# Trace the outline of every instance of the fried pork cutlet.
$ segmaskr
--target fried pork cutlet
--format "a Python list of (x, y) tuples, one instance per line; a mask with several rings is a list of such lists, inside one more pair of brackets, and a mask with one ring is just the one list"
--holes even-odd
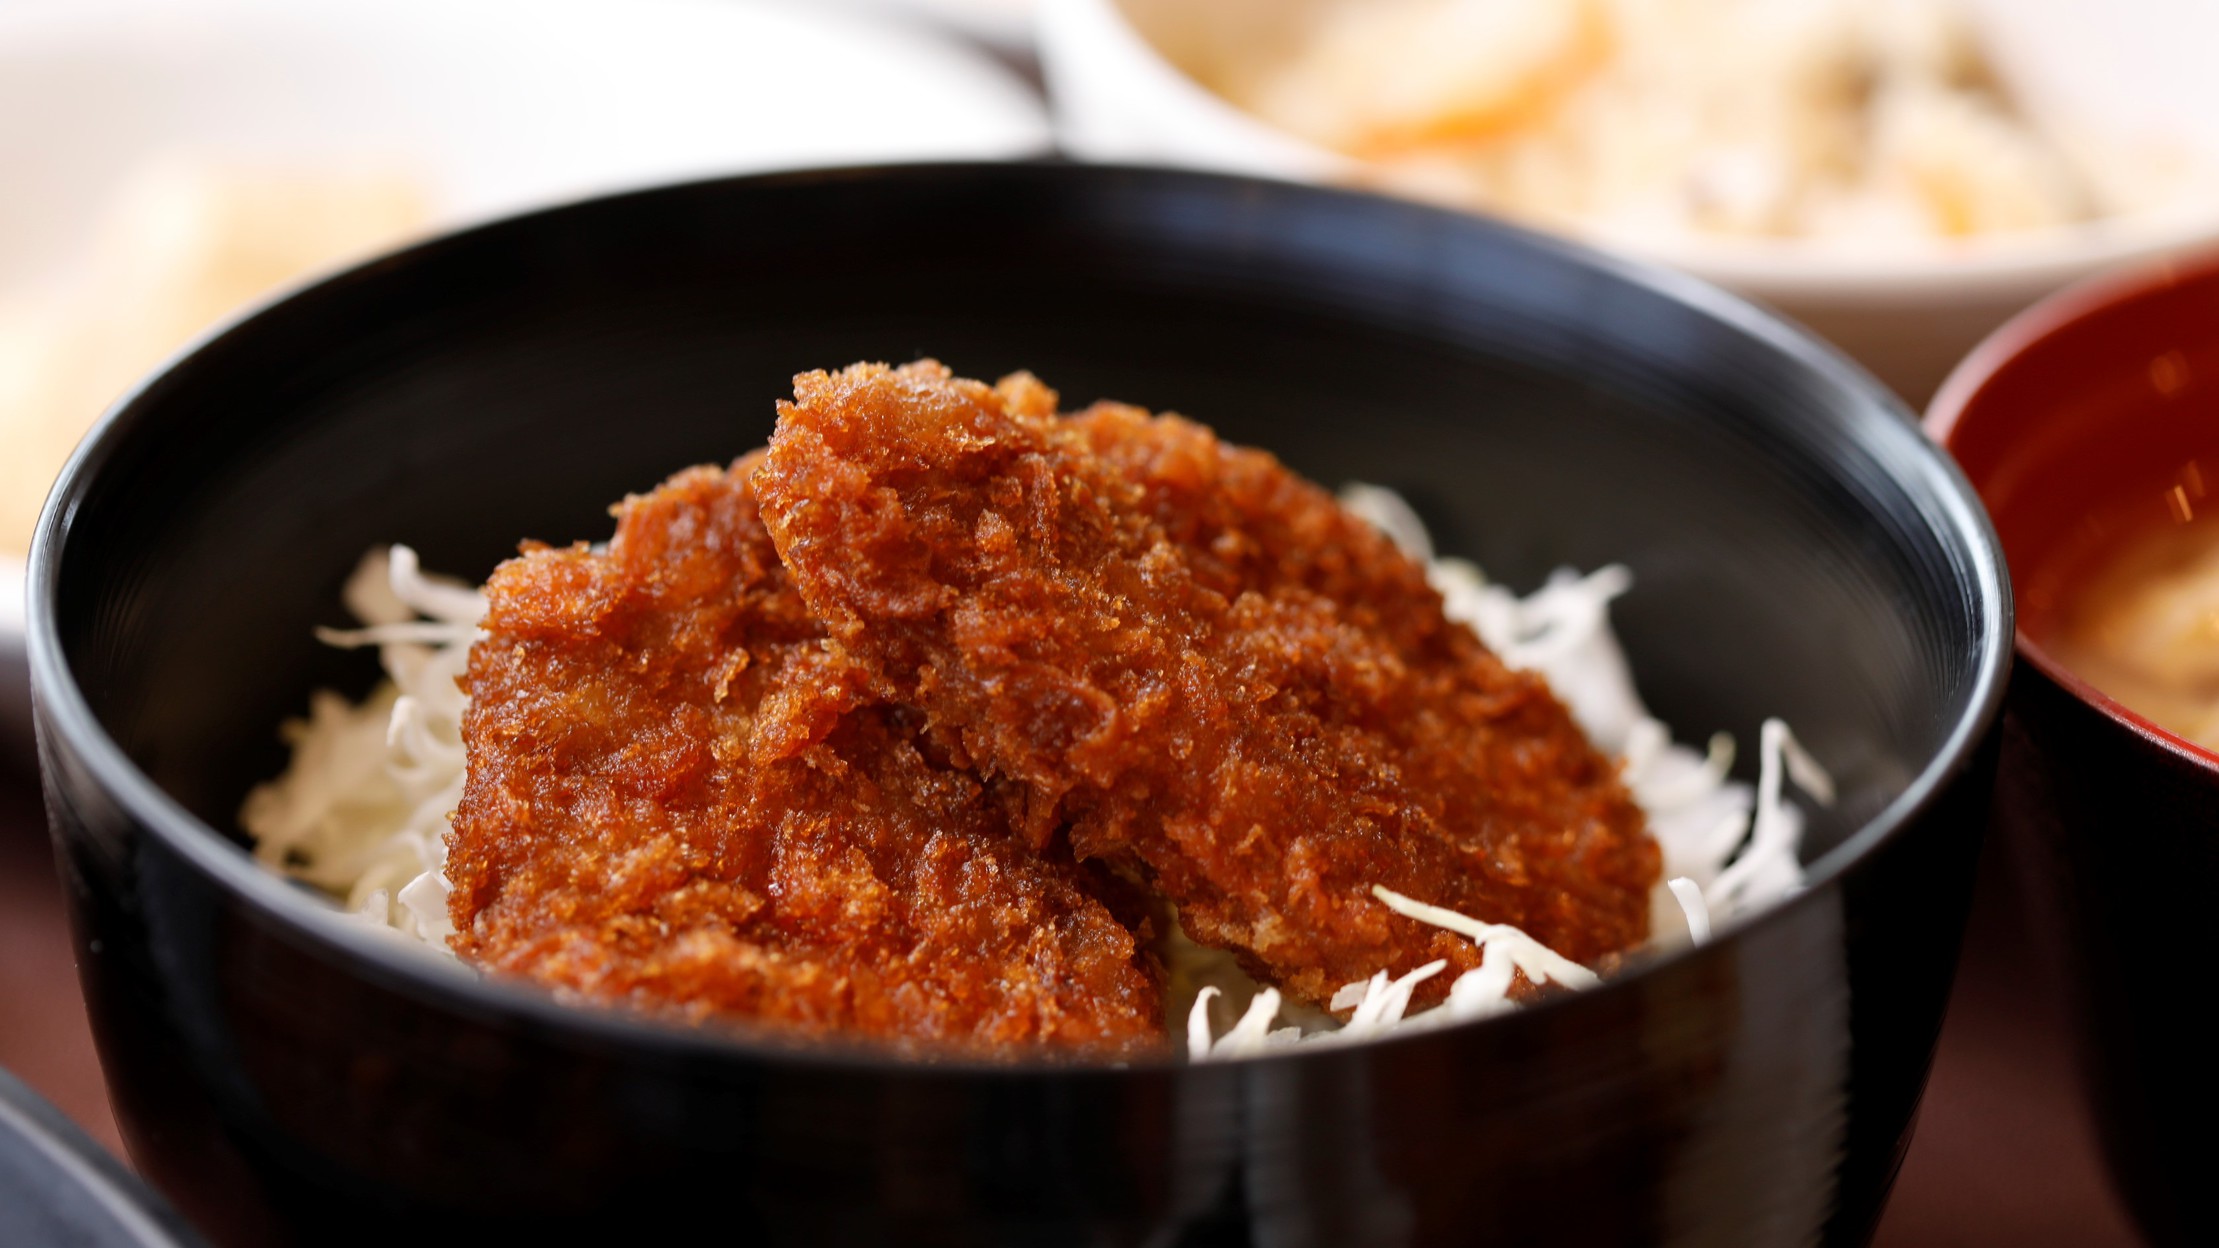
[(464, 736), (470, 763), (447, 862), (456, 952), (473, 963), (595, 1000), (704, 1018), (751, 1019), (938, 1048), (1050, 1047), (1128, 1051), (1158, 1043), (1163, 1031), (1159, 979), (1085, 867), (1033, 851), (971, 773), (949, 766), (920, 735), (921, 715), (872, 697), (857, 667), (829, 645), (782, 570), (749, 486), (759, 455), (724, 470), (698, 467), (623, 505), (608, 549), (529, 547), (492, 576), (485, 636), (471, 651)]
[(1470, 943), (1391, 912), (1372, 897), (1374, 884), (1528, 933), (1573, 960), (1592, 961), (1642, 942), (1660, 857), (1628, 792), (1536, 674), (1511, 671), (1444, 611), (1416, 562), (1267, 454), (1227, 447), (1197, 425), (1112, 406), (1058, 418), (1055, 394), (1023, 374), (990, 389), (929, 363), (802, 375), (756, 480), (766, 522), (805, 602), (884, 697), (923, 709), (957, 753), (1017, 795), (1015, 818), (1037, 844), (1064, 830), (1075, 853), (1146, 877), (1171, 900), (1194, 939), (1233, 950), (1262, 978), (1313, 1004), (1382, 968), (1400, 973), (1444, 957), (1453, 970), (1421, 987), (1421, 1003), (1477, 961)]

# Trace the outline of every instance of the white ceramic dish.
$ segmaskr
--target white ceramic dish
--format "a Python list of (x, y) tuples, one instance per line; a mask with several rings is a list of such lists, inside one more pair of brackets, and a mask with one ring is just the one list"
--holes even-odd
[[(1689, 242), (1655, 246), (1645, 257), (1685, 269), (1779, 308), (1840, 345), (1918, 407), (1968, 349), (2009, 316), (2057, 287), (2097, 270), (2198, 245), (2219, 237), (2219, 203), (2184, 203), (2150, 214), (1993, 245), (1953, 256), (1850, 254), (1809, 243)], [(1355, 168), (1349, 159), (1267, 126), (1207, 90), (1185, 68), (1285, 41), (1298, 0), (1042, 0), (1040, 50), (1063, 146), (1083, 158), (1180, 164), (1312, 181), (1342, 181)], [(2112, 133), (2166, 137), (2219, 157), (2219, 80), (2199, 59), (2219, 42), (2219, 7), (2202, 0), (2139, 0), (2122, 6), (2094, 6), (2079, 0), (1968, 0), (1989, 56), (2037, 121), (2062, 117)]]
[(851, 0), (869, 7), (916, 16), (991, 46), (1007, 54), (1030, 55), (1037, 0)]
[[(0, 0), (0, 288), (39, 280), (74, 263), (113, 190), (148, 158), (179, 147), (258, 160), (362, 154), (397, 158), (431, 178), (440, 228), (627, 186), (792, 166), (1035, 155), (1048, 146), (1047, 120), (1030, 90), (984, 54), (912, 29), (805, 4), (744, 0), (197, 0), (191, 3)], [(0, 758), (27, 757), (28, 709), (22, 650), (20, 561), (0, 554)]]

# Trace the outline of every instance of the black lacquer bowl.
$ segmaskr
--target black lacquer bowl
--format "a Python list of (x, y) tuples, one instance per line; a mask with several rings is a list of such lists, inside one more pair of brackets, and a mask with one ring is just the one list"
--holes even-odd
[[(1902, 1153), (1949, 987), (1992, 775), (1992, 730), (2010, 653), (2011, 607), (1987, 521), (1960, 477), (1872, 382), (1782, 324), (1709, 288), (1458, 215), (1351, 194), (1184, 173), (1042, 165), (868, 170), (703, 183), (559, 209), (434, 242), (310, 288), (215, 336), (128, 398), (80, 454), (45, 518), (32, 568), (32, 653), (49, 801), (77, 919), (84, 983), (119, 1116), (142, 1171), (223, 1238), (376, 1239), (477, 1230), (625, 1241), (699, 1217), (736, 1242), (1183, 1243), (1858, 1243), (1868, 1236)], [(1078, 404), (1102, 395), (1187, 412), (1328, 482), (1360, 478), (1404, 489), (1450, 548), (1523, 585), (1561, 564), (1629, 563), (1639, 582), (1616, 613), (1649, 701), (1688, 738), (1784, 715), (1841, 780), (1844, 800), (1813, 824), (1810, 889), (1770, 913), (1587, 994), (1437, 1034), (1215, 1067), (930, 1066), (664, 1029), (483, 983), (360, 928), (253, 864), (236, 842), (240, 797), (284, 762), (274, 730), (319, 685), (366, 689), (370, 660), (317, 646), (347, 570), (373, 544), (411, 542), (431, 567), (482, 576), (522, 538), (603, 538), (609, 502), (688, 463), (726, 459), (762, 441), (796, 370), (930, 353), (972, 376), (1030, 367)]]
[(2219, 1209), (2208, 1197), (2219, 1154), (2219, 1077), (2194, 981), (2210, 943), (2213, 884), (2219, 877), (2219, 753), (2169, 731), (2074, 673), (2051, 647), (2079, 587), (2130, 539), (2203, 517), (2212, 505), (2203, 477), (2219, 449), (2219, 257), (2208, 254), (2103, 277), (2046, 299), (1996, 332), (1957, 369), (1928, 413), (1927, 429), (1958, 458), (1986, 501), (2017, 579), (2019, 659), (2007, 695), (1995, 823), (2036, 919), (2033, 936), (2060, 976), (2110, 1170), (2144, 1234), (2160, 1245), (2219, 1243)]

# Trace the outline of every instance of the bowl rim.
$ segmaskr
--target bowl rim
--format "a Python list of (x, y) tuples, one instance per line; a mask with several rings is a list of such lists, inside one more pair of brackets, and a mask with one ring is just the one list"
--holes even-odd
[[(1987, 336), (1949, 373), (1921, 421), (1931, 439), (1954, 455), (1954, 438), (1969, 411), (1980, 403), (1991, 385), (2021, 360), (2039, 354), (2073, 329), (2101, 318), (2124, 313), (2146, 301), (2185, 286), (2219, 284), (2219, 247), (2107, 271), (2070, 285), (2019, 313)], [(2156, 723), (2077, 674), (2024, 629), (2014, 627), (2014, 647), (2019, 656), (2061, 688), (2124, 729), (2198, 768), (2219, 773), (2219, 750), (2204, 747)]]
[[(1959, 246), (1830, 245), (1823, 239), (1728, 238), (1695, 234), (1654, 238), (1614, 236), (1579, 219), (1540, 227), (1561, 237), (1695, 273), (1706, 280), (1771, 299), (1822, 299), (1849, 309), (1885, 310), (1905, 300), (2024, 299), (2096, 271), (2195, 248), (2219, 238), (2218, 204), (2207, 199), (2160, 205), (2068, 225), (1979, 236)], [(1222, 135), (1239, 137), (1247, 169), (1277, 176), (1362, 180), (1365, 162), (1274, 126), (1229, 101), (1170, 59), (1132, 20), (1119, 0), (1041, 0), (1036, 27), (1060, 138), (1069, 112), (1056, 68), (1065, 55), (1119, 61), (1144, 70), (1136, 80), (1187, 117)], [(1113, 37), (1081, 40), (1073, 21), (1089, 26), (1086, 34)], [(1492, 217), (1486, 207), (1451, 207), (1458, 211)]]
[[(2013, 650), (2007, 644), (2014, 606), (1999, 544), (1976, 494), (1954, 461), (1921, 434), (1903, 402), (1836, 350), (1769, 311), (1693, 276), (1588, 248), (1572, 241), (1451, 210), (1344, 189), (1208, 171), (1046, 160), (939, 162), (821, 168), (697, 180), (578, 199), (441, 234), (275, 293), (208, 328), (116, 399), (73, 453), (42, 511), (29, 563), (28, 645), (43, 774), (52, 755), (69, 755), (125, 817), (218, 885), (241, 908), (381, 988), (463, 1018), (567, 1045), (587, 1039), (674, 1061), (767, 1061), (814, 1069), (1015, 1080), (1246, 1070), (1256, 1063), (1328, 1061), (1485, 1027), (1509, 1032), (1628, 991), (1674, 965), (1717, 954), (1733, 941), (1780, 925), (1869, 864), (1976, 763), (1980, 747), (1999, 719)], [(1891, 477), (1923, 506), (1925, 528), (1944, 550), (1959, 546), (1979, 635), (1975, 665), (1947, 734), (1900, 793), (1805, 869), (1805, 886), (1772, 906), (1718, 925), (1709, 942), (1664, 951), (1596, 987), (1486, 1018), (1390, 1034), (1355, 1045), (1323, 1045), (1218, 1063), (1190, 1064), (1179, 1050), (1175, 1019), (1164, 1052), (1116, 1061), (1028, 1054), (1014, 1062), (975, 1055), (910, 1057), (843, 1037), (802, 1039), (763, 1026), (697, 1027), (618, 1010), (562, 1004), (543, 990), (479, 975), (400, 936), (355, 923), (260, 864), (224, 833), (191, 813), (136, 766), (101, 724), (73, 673), (62, 645), (57, 590), (71, 522), (90, 485), (171, 382), (206, 347), (251, 329), (252, 322), (313, 291), (350, 284), (496, 232), (540, 228), (547, 219), (660, 197), (863, 181), (889, 185), (932, 178), (1130, 179), (1167, 192), (1207, 185), (1227, 194), (1335, 198), (1440, 218), (1449, 229), (1484, 231), (1685, 306), (1759, 341), (1869, 404), (1846, 417), (1862, 441), (1898, 439), (1911, 474)]]

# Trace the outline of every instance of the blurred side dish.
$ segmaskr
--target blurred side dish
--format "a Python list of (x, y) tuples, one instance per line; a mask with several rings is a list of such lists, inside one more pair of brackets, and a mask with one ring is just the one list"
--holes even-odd
[(1301, 30), (1279, 50), (1220, 62), (1212, 85), (1231, 101), (1284, 130), (1362, 160), (1381, 187), (1554, 225), (1573, 224), (1627, 241), (1674, 236), (1805, 237), (1897, 243), (2062, 226), (2168, 200), (2190, 173), (2184, 155), (2101, 147), (2039, 128), (2016, 110), (1982, 53), (1965, 16), (1942, 0), (1320, 0), (1292, 7)]
[(2194, 485), (2177, 487), (2176, 524), (2138, 530), (2097, 562), (2086, 579), (2066, 594), (2058, 619), (2043, 640), (2058, 659), (2104, 692), (2160, 726), (2207, 749), (2219, 750), (2219, 519), (2192, 516), (2190, 500), (2203, 498), (2203, 476), (2193, 461), (2183, 477)]
[(431, 215), (424, 181), (399, 168), (359, 162), (322, 167), (271, 167), (173, 155), (151, 163), (119, 188), (85, 258), (65, 280), (28, 289), (0, 290), (0, 554), (25, 552), (49, 486), (85, 430), (122, 390), (209, 324), (284, 283), (420, 231)]

